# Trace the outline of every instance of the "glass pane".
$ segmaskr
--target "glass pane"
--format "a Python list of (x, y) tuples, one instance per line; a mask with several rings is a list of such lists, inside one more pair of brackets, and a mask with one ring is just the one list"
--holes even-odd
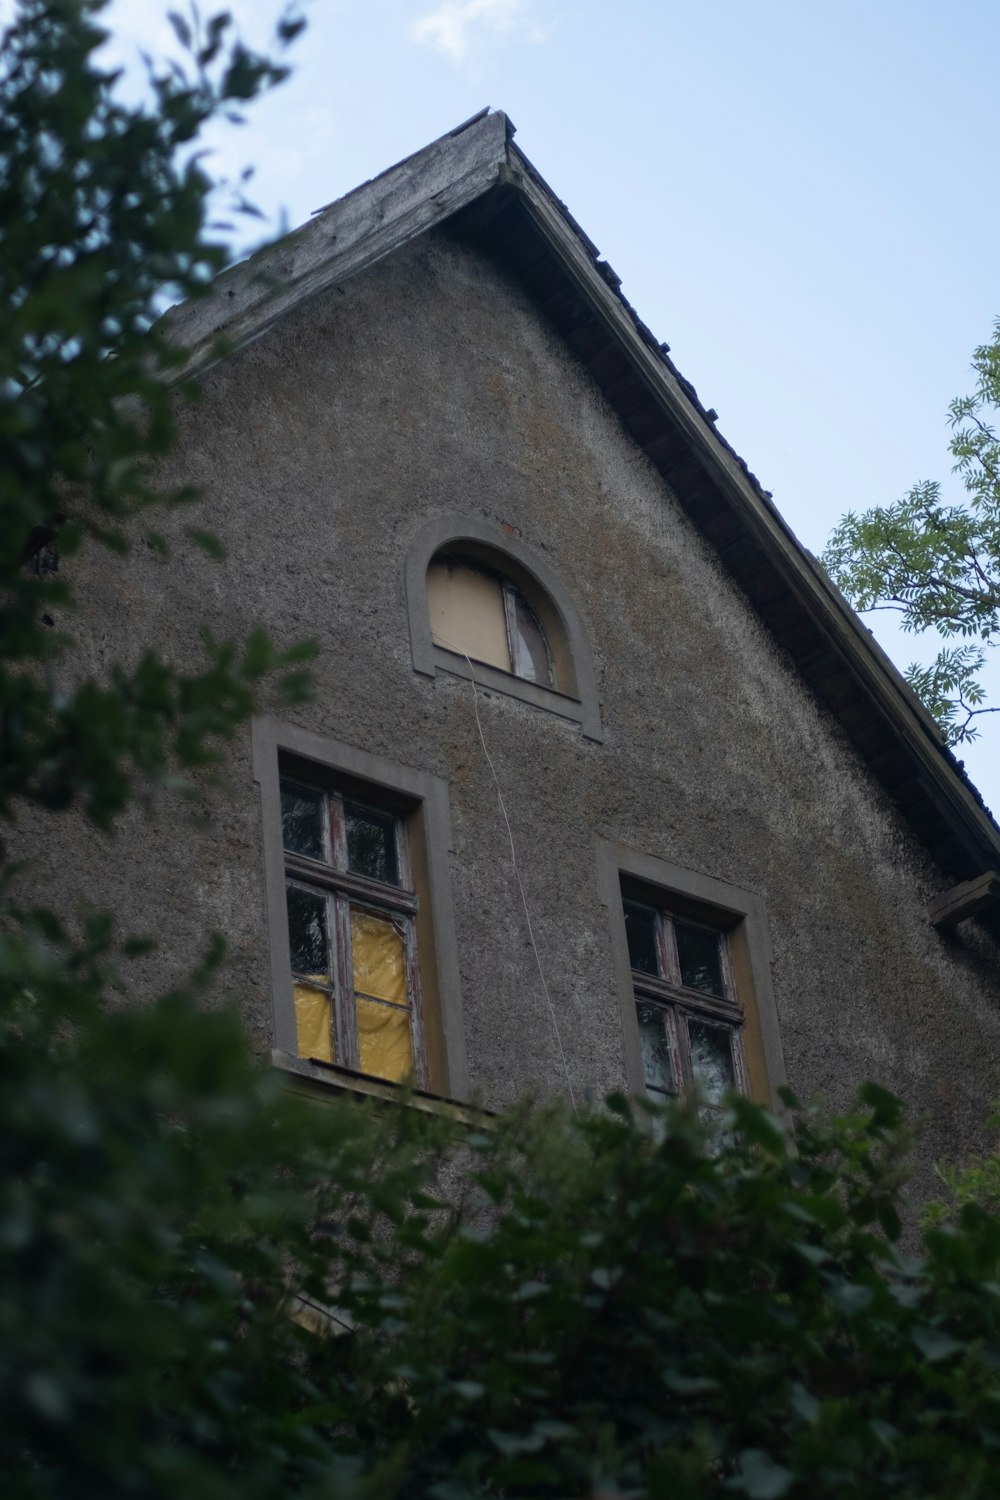
[(655, 926), (655, 913), (651, 909), (630, 901), (623, 901), (623, 905), (631, 968), (644, 973), (658, 974)]
[(392, 919), (352, 906), (350, 914), (354, 986), (357, 992), (405, 1006), (408, 1000), (405, 961), (405, 947), (402, 933)]
[(722, 972), (720, 935), (676, 920), (674, 924), (682, 984), (687, 987), (718, 996), (724, 996)]
[(399, 884), (396, 844), (396, 820), (390, 815), (384, 815), (345, 800), (344, 810), (349, 871), (391, 884)]
[(359, 1045), (359, 1059), (361, 1071), (375, 1077), (397, 1082), (404, 1082), (412, 1075), (413, 1067), (409, 1010), (383, 1004), (358, 996), (356, 1003)]
[(732, 1028), (688, 1019), (688, 1029), (693, 1077), (706, 1103), (720, 1105), (726, 1091), (732, 1089), (735, 1083), (732, 1053)]
[(666, 1032), (666, 1014), (662, 1008), (653, 1004), (639, 1001), (636, 1006), (645, 1083), (649, 1092), (672, 1094), (677, 1093)]
[(508, 585), (513, 596), (515, 632), (514, 649), (514, 672), (521, 678), (547, 686), (552, 686), (552, 677), (546, 640), (539, 621), (533, 611), (519, 592)]
[(329, 974), (326, 922), (326, 901), (324, 897), (287, 881), (286, 888), (291, 966), (294, 973), (327, 981)]
[(323, 813), (324, 799), (322, 793), (301, 788), (283, 781), (281, 785), (281, 804), (284, 850), (321, 859), (325, 857), (323, 833)]
[(332, 1012), (332, 1000), (327, 991), (302, 982), (295, 982), (293, 986), (297, 1037), (297, 1048), (299, 1056), (312, 1058), (332, 1063), (336, 1061), (333, 1043)]

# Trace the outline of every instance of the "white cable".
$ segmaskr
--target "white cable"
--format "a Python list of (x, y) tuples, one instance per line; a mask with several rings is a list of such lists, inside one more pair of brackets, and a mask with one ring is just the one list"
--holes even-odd
[[(465, 652), (461, 652), (469, 667), (476, 724), (483, 750), (492, 775), (510, 846), (512, 865), (520, 895), (530, 941), (563, 1066), (566, 1083), (574, 1113), (577, 1113), (577, 1105), (554, 1006), (550, 996), (533, 930), (527, 901), (518, 866), (512, 831), (497, 773), (486, 743), (478, 709), (478, 689), (471, 660)], [(453, 647), (457, 652), (461, 649)]]

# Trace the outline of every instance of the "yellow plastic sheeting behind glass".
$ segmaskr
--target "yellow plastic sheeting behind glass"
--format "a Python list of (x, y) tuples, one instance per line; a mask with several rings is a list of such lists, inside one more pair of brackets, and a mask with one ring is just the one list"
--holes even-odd
[(361, 1071), (372, 1076), (396, 1082), (405, 1082), (410, 1078), (413, 1068), (409, 1010), (395, 1007), (357, 997), (356, 1002)]
[[(350, 917), (360, 1068), (365, 1073), (399, 1083), (409, 1077), (413, 1068), (409, 1010), (405, 1008), (408, 1002), (405, 945), (402, 935), (391, 919), (352, 906)], [(367, 994), (390, 1003), (386, 1005), (364, 998)]]
[(298, 1055), (332, 1063), (336, 1061), (334, 1053), (332, 1031), (332, 1001), (328, 993), (301, 980), (293, 980), (293, 986), (297, 1036)]
[(356, 991), (401, 1005), (407, 1004), (405, 949), (403, 937), (391, 919), (353, 906), (350, 912), (354, 986)]

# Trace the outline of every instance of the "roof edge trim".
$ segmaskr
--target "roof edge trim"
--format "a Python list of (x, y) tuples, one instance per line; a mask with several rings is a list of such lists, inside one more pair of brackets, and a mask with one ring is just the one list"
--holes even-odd
[(172, 341), (188, 349), (189, 359), (172, 375), (175, 382), (200, 374), (225, 357), (247, 346), (300, 304), (369, 267), (489, 191), (506, 166), (508, 145), (514, 127), (503, 112), (485, 112), (327, 206), (300, 228), (219, 275), (206, 296), (175, 307), (165, 315), (164, 330)]

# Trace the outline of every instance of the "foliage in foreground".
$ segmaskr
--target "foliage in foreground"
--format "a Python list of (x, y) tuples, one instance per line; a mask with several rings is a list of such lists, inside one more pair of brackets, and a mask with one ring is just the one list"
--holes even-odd
[(898, 1103), (870, 1086), (852, 1116), (827, 1124), (800, 1114), (794, 1150), (783, 1124), (743, 1099), (731, 1101), (738, 1137), (713, 1148), (691, 1108), (670, 1112), (657, 1142), (619, 1099), (588, 1115), (536, 1106), (474, 1129), (401, 1105), (377, 1115), (353, 1101), (321, 1105), (281, 1090), (244, 1052), (235, 1020), (197, 1012), (195, 996), (168, 996), (153, 1007), (107, 1009), (107, 934), (94, 928), (87, 948), (72, 953), (46, 920), (29, 916), (0, 946), (0, 1153), (0, 1347), (0, 1467), (5, 1495), (37, 1497), (341, 1497), (609, 1496), (718, 1497), (995, 1496), (1000, 1482), (1000, 1219), (971, 1200), (927, 1232), (919, 1258), (898, 1249), (901, 1124)]
[(999, 711), (996, 705), (988, 705), (980, 677), (990, 651), (1000, 643), (1000, 439), (996, 424), (1000, 403), (1000, 322), (990, 342), (976, 349), (972, 366), (978, 381), (972, 394), (951, 403), (950, 416), (953, 434), (948, 446), (969, 498), (966, 504), (945, 502), (938, 482), (920, 483), (895, 504), (844, 515), (832, 534), (822, 560), (833, 579), (859, 611), (895, 610), (905, 631), (916, 634), (935, 632), (960, 643), (943, 647), (929, 666), (912, 663), (904, 675), (944, 729), (951, 745), (978, 737), (980, 717)]

